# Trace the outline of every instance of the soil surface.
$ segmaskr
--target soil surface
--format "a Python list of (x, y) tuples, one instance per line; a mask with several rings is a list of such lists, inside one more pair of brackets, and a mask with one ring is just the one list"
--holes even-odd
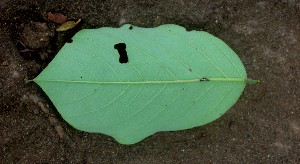
[[(236, 1), (184, 0), (168, 0), (159, 2), (148, 0), (104, 0), (100, 1), (88, 0), (60, 1), (56, 0), (42, 1), (26, 0), (0, 0), (0, 137), (0, 163), (142, 163), (300, 163), (300, 30), (300, 2), (296, 0), (251, 0)], [(207, 125), (188, 130), (173, 132), (161, 132), (151, 136), (137, 144), (129, 146), (117, 144), (111, 137), (100, 134), (85, 133), (75, 130), (62, 119), (50, 101), (41, 89), (34, 83), (25, 83), (25, 79), (32, 79), (38, 75), (54, 57), (60, 48), (78, 31), (83, 28), (118, 27), (126, 23), (144, 27), (153, 27), (163, 24), (178, 24), (190, 30), (204, 30), (222, 39), (238, 54), (245, 66), (248, 73), (248, 77), (261, 80), (260, 84), (247, 86), (239, 101), (224, 115), (219, 119)], [(59, 33), (54, 30), (60, 25), (47, 20), (47, 12), (61, 13), (67, 16), (69, 20), (83, 19), (74, 29)]]

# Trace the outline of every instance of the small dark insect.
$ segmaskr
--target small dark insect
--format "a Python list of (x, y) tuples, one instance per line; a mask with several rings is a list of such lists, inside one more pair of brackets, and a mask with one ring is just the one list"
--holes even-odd
[(207, 78), (202, 78), (201, 77), (200, 82), (205, 81), (209, 81), (209, 79)]

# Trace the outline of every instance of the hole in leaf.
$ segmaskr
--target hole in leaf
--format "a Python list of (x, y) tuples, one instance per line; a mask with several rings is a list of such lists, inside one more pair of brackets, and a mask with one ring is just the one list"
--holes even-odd
[(117, 44), (116, 45), (115, 43), (114, 48), (117, 49), (120, 56), (119, 61), (121, 64), (126, 63), (128, 62), (128, 58), (126, 50), (126, 44), (124, 43), (119, 43)]

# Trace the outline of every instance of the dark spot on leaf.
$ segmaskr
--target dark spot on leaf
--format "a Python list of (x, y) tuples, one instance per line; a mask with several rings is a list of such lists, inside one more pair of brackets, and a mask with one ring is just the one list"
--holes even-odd
[(70, 39), (66, 42), (68, 43), (72, 43), (73, 41), (73, 39)]
[(126, 44), (124, 43), (119, 43), (117, 44), (116, 45), (115, 43), (114, 48), (117, 49), (120, 56), (119, 61), (121, 64), (126, 63), (128, 62), (128, 58), (126, 50)]
[(192, 72), (192, 70), (193, 69), (189, 68), (189, 71)]
[(188, 32), (192, 31), (192, 29), (186, 28), (187, 33)]
[(168, 106), (167, 104), (166, 106)]
[(82, 78), (82, 77), (83, 76), (79, 77)]
[(185, 88), (182, 88), (183, 91)]
[(133, 26), (131, 26), (130, 25), (129, 30), (132, 30), (133, 28)]

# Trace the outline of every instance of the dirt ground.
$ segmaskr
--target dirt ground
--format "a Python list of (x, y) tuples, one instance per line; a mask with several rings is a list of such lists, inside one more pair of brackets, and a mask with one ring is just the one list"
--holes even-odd
[[(99, 1), (89, 0), (83, 1), (77, 0), (64, 2), (56, 0), (43, 1), (25, 0), (0, 0), (0, 7), (0, 146), (0, 163), (135, 163), (300, 163), (300, 30), (300, 2), (296, 0), (272, 0), (268, 1), (250, 0), (235, 1), (185, 0), (170, 0), (158, 2), (149, 0), (105, 0)], [(118, 27), (126, 23), (144, 27), (152, 27), (169, 23), (181, 25), (191, 30), (205, 30), (225, 41), (239, 56), (244, 64), (248, 73), (248, 77), (261, 80), (261, 84), (248, 86), (239, 100), (228, 112), (219, 119), (207, 125), (189, 130), (173, 132), (161, 132), (149, 137), (138, 144), (127, 146), (118, 144), (110, 137), (100, 134), (94, 134), (79, 132), (63, 121), (43, 91), (34, 83), (25, 83), (24, 79), (32, 79), (42, 71), (68, 39), (79, 30), (85, 28), (97, 28), (105, 26)], [(59, 25), (47, 20), (47, 15), (49, 11), (63, 13), (71, 19), (82, 19), (81, 23), (74, 30), (58, 33), (54, 29)], [(41, 109), (41, 104), (45, 105), (49, 112)]]

